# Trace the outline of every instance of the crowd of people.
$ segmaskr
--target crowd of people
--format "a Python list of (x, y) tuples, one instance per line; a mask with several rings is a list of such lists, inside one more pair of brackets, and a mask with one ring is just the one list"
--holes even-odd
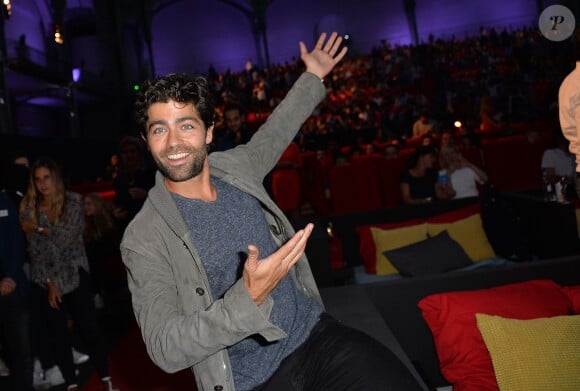
[[(534, 30), (499, 31), (483, 29), (478, 37), (437, 39), (415, 46), (392, 46), (384, 41), (368, 55), (352, 55), (322, 71), (328, 97), (317, 105), (292, 137), (285, 158), (278, 161), (278, 169), (300, 168), (300, 151), (314, 151), (332, 164), (347, 164), (354, 156), (376, 154), (388, 159), (397, 158), (404, 147), (415, 146), (408, 168), (400, 178), (401, 199), (409, 205), (478, 195), (478, 187), (489, 179), (482, 169), (462, 156), (461, 147), (476, 145), (478, 136), (487, 132), (509, 132), (511, 123), (550, 118), (555, 115), (559, 82), (574, 63), (554, 54), (554, 48)], [(2, 254), (10, 254), (0, 268), (0, 356), (9, 366), (14, 390), (34, 390), (34, 367), (40, 367), (38, 379), (53, 385), (64, 383), (70, 391), (80, 387), (74, 365), (80, 361), (76, 349), (83, 351), (98, 372), (106, 391), (116, 390), (109, 373), (103, 334), (96, 316), (98, 308), (105, 304), (110, 283), (105, 271), (107, 262), (120, 263), (119, 245), (123, 233), (141, 209), (151, 189), (155, 187), (153, 162), (145, 150), (154, 146), (155, 139), (126, 136), (119, 142), (119, 149), (103, 172), (103, 179), (112, 181), (115, 193), (114, 203), (108, 204), (98, 192), (81, 195), (67, 190), (58, 162), (49, 157), (38, 157), (29, 165), (24, 153), (11, 159), (0, 197), (1, 231), (4, 239), (0, 246)], [(258, 126), (278, 105), (303, 73), (303, 60), (264, 69), (252, 67), (240, 72), (208, 73), (208, 82), (216, 92), (215, 122), (203, 123), (214, 131), (207, 141), (209, 152), (222, 152), (249, 141)], [(541, 165), (551, 177), (574, 176), (573, 160), (567, 151), (566, 141), (560, 138), (556, 148), (546, 152)], [(313, 307), (317, 302), (314, 287), (305, 300)], [(271, 287), (253, 301), (259, 306), (272, 291)], [(182, 213), (190, 210), (187, 202), (175, 196)], [(72, 337), (71, 325), (81, 337), (80, 346)], [(227, 349), (238, 358), (248, 352)], [(325, 328), (334, 328), (333, 322), (325, 321)], [(263, 380), (272, 375), (271, 371), (261, 374)], [(256, 347), (247, 345), (258, 358)], [(269, 243), (273, 254), (278, 245)], [(264, 171), (265, 183), (272, 179)], [(291, 289), (286, 280), (282, 289)], [(221, 349), (212, 347), (211, 354)]]
[[(546, 39), (534, 28), (522, 28), (515, 30), (482, 29), (479, 36), (461, 38), (437, 39), (430, 37), (429, 41), (418, 45), (394, 46), (382, 41), (370, 54), (349, 55), (326, 82), (329, 90), (329, 99), (322, 103), (300, 129), (297, 139), (301, 150), (326, 149), (333, 141), (341, 145), (382, 144), (395, 140), (402, 144), (408, 139), (446, 130), (469, 134), (481, 131), (509, 131), (511, 124), (557, 117), (557, 93), (560, 82), (574, 65), (573, 50), (564, 43), (557, 45)], [(260, 123), (278, 103), (300, 72), (300, 61), (295, 61), (264, 69), (254, 67), (238, 72), (208, 73), (219, 96), (217, 108), (218, 114), (216, 128), (220, 130), (225, 119), (224, 109), (235, 103), (250, 123)], [(258, 95), (254, 92), (258, 84), (265, 90)], [(457, 130), (453, 124), (459, 120), (463, 125)]]

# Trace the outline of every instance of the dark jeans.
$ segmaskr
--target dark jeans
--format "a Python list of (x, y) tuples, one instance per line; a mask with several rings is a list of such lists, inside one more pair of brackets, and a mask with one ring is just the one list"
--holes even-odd
[(2, 343), (7, 353), (5, 358), (10, 369), (10, 380), (11, 390), (18, 391), (33, 391), (33, 360), (31, 346), (30, 329), (29, 306), (28, 297), (17, 299), (5, 297), (0, 297), (0, 332)]
[(78, 329), (79, 334), (85, 344), (92, 363), (102, 377), (108, 376), (108, 363), (104, 343), (100, 331), (91, 288), (88, 273), (79, 268), (80, 278), (80, 283), (78, 288), (71, 292), (62, 296), (62, 301), (59, 305), (60, 309), (56, 310), (49, 306), (47, 290), (33, 283), (33, 300), (37, 310), (41, 311), (40, 317), (45, 320), (51, 339), (38, 341), (39, 352), (54, 349), (54, 358), (62, 373), (67, 385), (77, 383), (72, 352), (71, 334), (68, 328), (68, 318), (72, 319), (74, 327)]
[(365, 391), (412, 390), (422, 390), (422, 388), (406, 367), (388, 348), (364, 333), (343, 325), (327, 314), (322, 314), (319, 321), (304, 344), (282, 362), (279, 368), (265, 384), (259, 387), (254, 391), (334, 391), (357, 390)]

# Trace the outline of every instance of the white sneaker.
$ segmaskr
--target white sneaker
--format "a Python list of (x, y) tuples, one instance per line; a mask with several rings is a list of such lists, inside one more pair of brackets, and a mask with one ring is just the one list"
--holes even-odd
[(40, 362), (38, 358), (34, 358), (33, 380), (33, 387), (38, 390), (41, 389), (45, 389), (50, 388), (50, 386), (49, 382), (45, 379), (43, 370)]
[(90, 356), (84, 353), (80, 352), (79, 352), (73, 348), (72, 349), (73, 357), (73, 361), (75, 365), (79, 365), (84, 363), (88, 361), (90, 358)]
[(33, 373), (35, 374), (39, 374), (43, 376), (43, 373), (42, 366), (38, 358), (36, 356), (34, 359), (33, 369)]
[(58, 366), (57, 367), (56, 365), (51, 368), (45, 371), (44, 376), (45, 380), (51, 384), (51, 386), (55, 386), (64, 384), (66, 382), (65, 381), (60, 370)]
[(109, 376), (101, 379), (105, 388), (106, 391), (119, 391), (119, 389), (114, 387), (110, 376)]
[(10, 375), (10, 370), (4, 361), (0, 358), (0, 377), (5, 377)]

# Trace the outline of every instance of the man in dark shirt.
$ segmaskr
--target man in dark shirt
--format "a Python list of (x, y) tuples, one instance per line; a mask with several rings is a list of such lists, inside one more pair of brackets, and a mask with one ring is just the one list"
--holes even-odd
[(28, 302), (29, 281), (25, 274), (23, 269), (26, 253), (26, 246), (24, 236), (20, 226), (16, 208), (10, 196), (4, 191), (0, 191), (0, 251), (0, 336), (6, 352), (5, 358), (10, 369), (10, 390), (19, 391), (33, 391), (33, 364), (31, 348)]
[(247, 143), (250, 139), (253, 133), (250, 129), (247, 128), (244, 122), (243, 113), (241, 108), (238, 104), (231, 103), (226, 106), (224, 110), (224, 123), (225, 127), (215, 134), (214, 146), (212, 148), (213, 151), (223, 151), (234, 147), (238, 145)]

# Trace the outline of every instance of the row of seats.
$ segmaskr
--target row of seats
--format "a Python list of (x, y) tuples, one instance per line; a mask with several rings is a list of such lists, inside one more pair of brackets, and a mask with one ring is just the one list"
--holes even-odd
[[(302, 151), (303, 166), (298, 169), (287, 168), (274, 171), (272, 178), (272, 190), (274, 199), (285, 213), (297, 208), (304, 203), (310, 204), (315, 214), (323, 216), (362, 212), (395, 207), (401, 204), (399, 180), (402, 173), (408, 169), (411, 150), (405, 148), (397, 159), (387, 159), (379, 155), (364, 155), (351, 158), (350, 163), (345, 165), (334, 165), (317, 159), (315, 151)], [(551, 146), (551, 138), (542, 137), (538, 142), (530, 143), (523, 134), (510, 136), (484, 139), (480, 148), (463, 149), (462, 153), (465, 158), (485, 171), (489, 177), (489, 183), (494, 185), (499, 191), (510, 192), (542, 188), (541, 161), (543, 152)], [(93, 191), (99, 192), (111, 204), (114, 196), (111, 183), (107, 182), (98, 183), (78, 185), (72, 189), (83, 194)]]
[[(314, 152), (307, 151), (302, 153), (303, 167), (294, 172), (288, 169), (275, 171), (273, 185), (275, 201), (286, 211), (300, 202), (309, 202), (317, 215), (332, 215), (361, 212), (394, 207), (401, 204), (399, 180), (402, 173), (408, 169), (410, 154), (405, 153), (395, 159), (387, 159), (377, 155), (360, 156), (351, 158), (350, 163), (345, 165), (326, 165), (316, 157)], [(489, 177), (489, 182), (502, 192), (522, 191), (542, 188), (541, 161), (544, 150), (551, 147), (551, 140), (545, 137), (539, 141), (530, 144), (523, 134), (513, 136), (489, 139), (482, 143), (481, 147), (464, 149), (462, 153), (465, 158), (485, 171)]]

